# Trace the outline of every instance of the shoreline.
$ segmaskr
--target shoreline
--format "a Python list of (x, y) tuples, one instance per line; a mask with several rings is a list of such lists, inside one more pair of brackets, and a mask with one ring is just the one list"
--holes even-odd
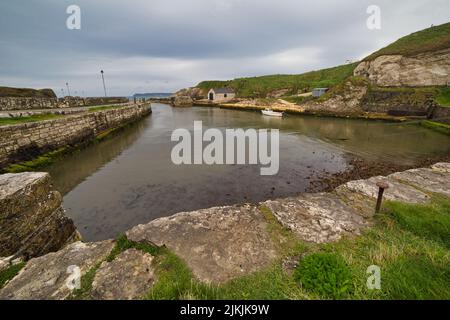
[(380, 113), (371, 113), (367, 112), (363, 113), (338, 113), (314, 111), (303, 110), (299, 108), (265, 105), (261, 106), (255, 105), (247, 105), (236, 103), (214, 103), (198, 101), (194, 101), (193, 107), (214, 107), (242, 111), (261, 111), (267, 108), (269, 108), (274, 111), (283, 112), (289, 115), (298, 115), (334, 118), (359, 119), (372, 120), (376, 120), (392, 122), (405, 122), (409, 120), (417, 120), (413, 118), (392, 116)]

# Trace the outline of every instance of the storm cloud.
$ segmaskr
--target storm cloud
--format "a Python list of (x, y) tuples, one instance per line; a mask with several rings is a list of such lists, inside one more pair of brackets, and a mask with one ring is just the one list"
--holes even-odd
[[(192, 86), (204, 79), (227, 79), (239, 77), (286, 73), (293, 74), (342, 64), (349, 60), (356, 61), (402, 36), (418, 30), (450, 21), (450, 4), (449, 0), (345, 0), (131, 0), (127, 1), (109, 0), (70, 0), (17, 0), (0, 2), (0, 85), (37, 88), (50, 87), (60, 96), (66, 82), (80, 95), (102, 95), (100, 69), (104, 69), (109, 93), (115, 95), (130, 95), (136, 92), (172, 92), (183, 87)], [(81, 30), (70, 30), (66, 27), (67, 7), (74, 4), (81, 8)], [(366, 11), (369, 5), (378, 5), (381, 9), (381, 30), (369, 30), (366, 25), (368, 15)]]

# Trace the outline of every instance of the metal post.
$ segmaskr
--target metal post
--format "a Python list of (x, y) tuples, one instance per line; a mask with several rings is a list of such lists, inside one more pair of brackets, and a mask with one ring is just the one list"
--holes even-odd
[(107, 97), (106, 87), (104, 77), (104, 72), (102, 69), (101, 72), (103, 84), (105, 97)]
[(376, 206), (375, 213), (379, 213), (380, 212), (383, 196), (384, 190), (389, 188), (389, 186), (387, 182), (381, 181), (379, 182), (376, 183), (376, 184), (379, 188), (378, 196)]

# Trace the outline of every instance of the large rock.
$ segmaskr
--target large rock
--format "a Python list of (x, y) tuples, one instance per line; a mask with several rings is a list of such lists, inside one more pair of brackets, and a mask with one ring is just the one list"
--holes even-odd
[(389, 176), (391, 178), (406, 182), (415, 186), (418, 188), (432, 192), (438, 193), (450, 196), (450, 173), (440, 172), (425, 168), (418, 169), (414, 169), (401, 172), (395, 173)]
[(174, 99), (174, 103), (173, 101), (174, 106), (179, 107), (188, 107), (193, 105), (193, 99), (189, 96), (176, 96)]
[(182, 96), (187, 96), (194, 100), (198, 100), (207, 98), (206, 92), (203, 90), (199, 88), (195, 87), (192, 87), (188, 88), (182, 89), (175, 93), (176, 98), (177, 97)]
[(442, 163), (437, 163), (431, 166), (432, 169), (437, 172), (448, 173), (450, 173), (450, 163), (440, 162)]
[(367, 78), (373, 83), (379, 86), (388, 86), (392, 87), (409, 86), (442, 86), (447, 85), (450, 80), (450, 49), (440, 50), (441, 51), (423, 53), (415, 56), (408, 57), (400, 55), (386, 55), (380, 56), (372, 61), (365, 61), (359, 64), (354, 71), (354, 75), (359, 76), (363, 76)]
[(155, 282), (155, 278), (154, 269), (152, 265), (153, 258), (150, 254), (134, 249), (130, 249), (121, 253), (111, 262), (104, 261), (96, 274), (92, 286), (92, 298), (99, 300), (130, 300), (142, 298), (152, 287)]
[(404, 202), (409, 203), (423, 203), (428, 202), (430, 198), (426, 193), (422, 192), (415, 188), (390, 177), (385, 177), (379, 176), (377, 177), (373, 177), (369, 179), (351, 181), (337, 188), (338, 193), (345, 191), (347, 191), (360, 194), (373, 199), (377, 199), (379, 188), (376, 184), (381, 181), (388, 182), (389, 188), (384, 191), (383, 198), (387, 200)]
[(363, 112), (361, 105), (361, 103), (368, 90), (365, 82), (358, 83), (357, 81), (349, 80), (343, 84), (343, 86), (330, 92), (331, 97), (327, 100), (324, 101), (320, 100), (319, 101), (313, 100), (305, 103), (302, 106), (305, 112), (322, 114), (332, 114), (334, 115), (339, 114), (348, 115), (359, 114)]
[(28, 262), (24, 269), (0, 291), (0, 299), (17, 300), (39, 300), (64, 299), (68, 297), (72, 291), (67, 284), (71, 275), (69, 267), (74, 266), (79, 268), (81, 276), (85, 275), (91, 268), (105, 259), (110, 253), (114, 246), (114, 241), (102, 241), (104, 242), (88, 243), (76, 242), (55, 253), (51, 253), (44, 256), (32, 259)]
[(270, 200), (262, 203), (272, 211), (279, 222), (284, 226), (291, 230), (301, 239), (309, 242), (320, 243), (330, 242), (338, 240), (344, 235), (355, 234), (360, 234), (361, 230), (367, 226), (368, 222), (352, 208), (348, 206), (335, 195), (327, 193), (321, 193), (317, 194), (304, 194), (297, 197), (275, 200)]
[(14, 255), (28, 257), (34, 257), (58, 250), (68, 243), (79, 240), (80, 236), (70, 218), (66, 217), (62, 205), (62, 198), (59, 192), (54, 189), (49, 174), (45, 173), (0, 174), (0, 256), (9, 256)]
[(126, 233), (129, 239), (138, 242), (147, 242), (160, 246), (165, 245), (186, 261), (196, 277), (202, 281), (220, 283), (250, 273), (270, 264), (277, 255), (267, 231), (267, 223), (256, 206), (246, 205), (240, 206), (217, 207), (190, 212), (181, 213), (168, 217), (161, 218), (144, 225), (137, 226)]

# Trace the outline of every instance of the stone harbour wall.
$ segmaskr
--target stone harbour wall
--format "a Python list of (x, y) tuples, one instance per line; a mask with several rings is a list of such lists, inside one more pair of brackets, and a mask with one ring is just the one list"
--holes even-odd
[(72, 115), (50, 120), (13, 125), (0, 126), (0, 169), (4, 169), (7, 165), (33, 159), (40, 155), (65, 146), (72, 146), (93, 139), (99, 134), (107, 130), (119, 127), (129, 122), (135, 121), (151, 113), (151, 109), (148, 104), (137, 104), (114, 109), (110, 109), (102, 111)]
[(432, 118), (436, 120), (433, 121), (442, 122), (440, 123), (450, 124), (450, 107), (446, 107), (438, 106), (433, 110)]
[(11, 259), (22, 257), (26, 259), (39, 256), (51, 252), (59, 250), (67, 244), (82, 239), (70, 218), (66, 217), (62, 205), (62, 195), (54, 189), (49, 174), (45, 173), (21, 173), (0, 175), (0, 257), (11, 257)]
[(125, 97), (88, 97), (84, 98), (80, 97), (66, 97), (58, 99), (61, 108), (68, 107), (75, 107), (92, 106), (96, 106), (112, 104), (121, 104), (128, 103), (129, 99)]
[(43, 97), (0, 97), (0, 111), (24, 110), (41, 109), (51, 109), (59, 107), (59, 103), (57, 98)]
[(430, 90), (429, 92), (416, 90), (412, 88), (411, 89), (397, 90), (387, 90), (371, 88), (364, 97), (361, 102), (362, 109), (367, 112), (384, 113), (392, 115), (405, 116), (426, 116), (428, 113), (431, 105), (429, 101), (433, 98), (433, 94)]
[(89, 97), (85, 98), (79, 97), (67, 97), (58, 99), (55, 97), (0, 97), (0, 111), (28, 110), (45, 109), (65, 108), (72, 107), (95, 106), (114, 104), (121, 104), (128, 103), (129, 99), (125, 97)]

